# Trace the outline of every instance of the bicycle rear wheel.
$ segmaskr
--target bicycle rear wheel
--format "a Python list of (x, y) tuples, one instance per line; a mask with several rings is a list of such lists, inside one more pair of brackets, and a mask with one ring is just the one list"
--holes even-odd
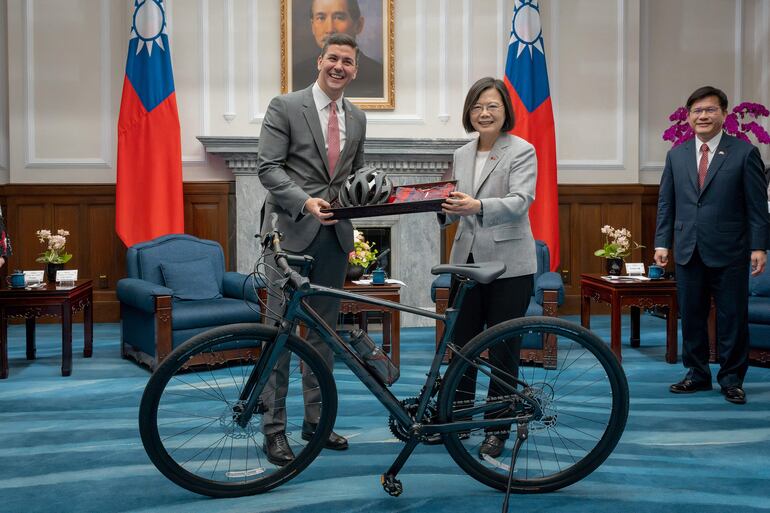
[[(224, 350), (252, 350), (262, 348), (261, 356), (266, 353), (265, 348), (274, 341), (278, 329), (259, 324), (238, 324), (213, 329), (194, 337), (173, 351), (158, 368), (148, 382), (140, 405), (139, 424), (142, 441), (151, 460), (165, 476), (180, 486), (197, 493), (214, 497), (234, 497), (264, 492), (287, 481), (298, 474), (318, 455), (333, 426), (337, 405), (336, 387), (331, 372), (317, 352), (297, 337), (290, 337), (285, 347), (285, 356), (288, 360), (288, 388), (284, 397), (274, 393), (273, 402), (265, 405), (276, 411), (285, 411), (287, 439), (296, 459), (284, 467), (271, 464), (263, 451), (264, 437), (262, 430), (263, 415), (256, 411), (244, 429), (233, 420), (240, 405), (239, 396), (256, 363), (254, 357), (225, 362), (221, 355)], [(304, 411), (302, 371), (314, 373), (318, 383), (318, 404), (320, 408), (318, 427), (313, 436), (306, 442), (301, 435)]]
[[(504, 322), (485, 331), (469, 342), (459, 356), (455, 355), (445, 375), (439, 395), (439, 421), (443, 423), (471, 419), (510, 418), (504, 426), (443, 434), (444, 442), (451, 456), (465, 472), (486, 485), (502, 490), (506, 489), (519, 418), (531, 417), (524, 427), (528, 432), (516, 459), (510, 489), (515, 493), (536, 493), (553, 491), (574, 483), (591, 473), (608, 457), (619, 441), (626, 423), (629, 404), (627, 379), (616, 358), (601, 339), (586, 329), (558, 318), (527, 317)], [(512, 375), (498, 363), (508, 358), (518, 360), (518, 353), (512, 340), (528, 334), (555, 337), (557, 349), (555, 370), (538, 366), (520, 366), (517, 378), (527, 385), (518, 384), (515, 389), (536, 401), (542, 413), (532, 416), (533, 408), (511, 392)], [(497, 457), (479, 454), (480, 445), (489, 433), (504, 440), (503, 452)], [(469, 369), (477, 373), (475, 392), (457, 393), (461, 380)]]

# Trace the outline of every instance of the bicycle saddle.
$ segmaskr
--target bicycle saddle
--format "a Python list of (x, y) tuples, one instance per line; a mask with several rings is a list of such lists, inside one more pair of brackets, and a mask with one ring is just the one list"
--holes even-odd
[(469, 264), (443, 264), (435, 266), (431, 269), (431, 273), (435, 275), (445, 273), (449, 273), (469, 278), (481, 284), (487, 284), (493, 281), (500, 276), (506, 271), (506, 266), (503, 262), (495, 261), (489, 262), (481, 262)]

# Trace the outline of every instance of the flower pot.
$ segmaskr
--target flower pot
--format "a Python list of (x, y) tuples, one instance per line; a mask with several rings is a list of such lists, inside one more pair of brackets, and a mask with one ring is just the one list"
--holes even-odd
[(624, 260), (621, 258), (606, 258), (606, 269), (607, 275), (614, 276), (620, 276), (622, 272)]
[(50, 263), (46, 263), (46, 275), (48, 283), (55, 283), (56, 279), (56, 271), (64, 269), (64, 264)]
[(346, 278), (349, 281), (353, 281), (361, 279), (365, 271), (364, 267), (356, 265), (348, 264)]

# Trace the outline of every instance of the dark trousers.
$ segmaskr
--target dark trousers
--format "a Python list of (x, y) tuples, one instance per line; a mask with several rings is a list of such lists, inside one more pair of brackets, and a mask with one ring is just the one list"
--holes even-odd
[[(489, 284), (476, 284), (466, 295), (454, 328), (453, 341), (458, 347), (463, 347), (474, 337), (485, 329), (505, 321), (525, 316), (533, 290), (533, 274), (515, 277), (499, 279)], [(489, 364), (513, 376), (518, 376), (518, 370), (521, 336), (497, 345), (489, 354)], [(473, 401), (475, 398), (477, 370), (470, 366), (460, 381), (456, 396), (456, 401)], [(500, 382), (501, 381), (515, 387), (515, 383), (506, 376), (493, 372), (493, 379), (486, 396), (493, 397), (511, 394)], [(449, 305), (452, 302), (459, 283), (453, 280), (450, 292)], [(497, 427), (488, 431), (500, 431)], [(469, 263), (473, 261), (470, 256)]]
[(749, 286), (748, 265), (746, 261), (723, 267), (708, 267), (702, 260), (696, 248), (689, 262), (684, 265), (676, 264), (676, 274), (679, 309), (681, 316), (683, 343), (683, 365), (689, 369), (688, 377), (698, 382), (711, 382), (707, 322), (712, 295), (715, 301), (717, 321), (717, 337), (720, 368), (716, 379), (722, 387), (741, 386), (748, 367), (748, 290)]
[[(343, 287), (347, 263), (347, 253), (342, 250), (334, 227), (322, 226), (312, 243), (300, 254), (314, 256), (314, 265), (308, 277), (313, 284), (339, 288)], [(268, 410), (263, 417), (263, 432), (268, 435), (285, 430), (286, 420), (285, 401), (288, 389), (290, 356), (287, 352), (278, 361), (261, 397)], [(316, 424), (320, 416), (320, 395), (316, 377), (307, 366), (303, 366), (303, 392), (305, 405), (304, 420)], [(308, 300), (308, 304), (320, 315), (329, 326), (336, 329), (339, 312), (339, 300), (326, 297), (316, 297)], [(332, 350), (323, 342), (314, 330), (308, 334), (307, 341), (323, 358), (329, 368), (333, 369), (334, 357)], [(281, 304), (281, 298), (271, 294), (268, 298), (268, 315), (283, 314), (284, 308)], [(280, 277), (276, 271), (272, 252), (266, 255), (266, 261), (269, 265), (267, 275), (271, 282)], [(274, 324), (275, 319), (265, 319), (268, 324)]]

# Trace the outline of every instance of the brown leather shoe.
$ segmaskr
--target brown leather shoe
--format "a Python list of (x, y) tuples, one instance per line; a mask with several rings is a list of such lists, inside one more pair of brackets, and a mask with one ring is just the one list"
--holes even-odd
[(736, 404), (746, 404), (746, 395), (744, 390), (739, 386), (731, 386), (729, 387), (722, 387), (721, 392), (727, 401)]
[(700, 391), (705, 391), (712, 390), (712, 386), (710, 382), (697, 382), (687, 377), (680, 381), (680, 382), (670, 385), (670, 392), (677, 394), (685, 394), (694, 393)]
[[(324, 445), (325, 448), (340, 451), (347, 450), (349, 446), (348, 442), (346, 438), (332, 431)], [(303, 423), (301, 436), (303, 440), (308, 441), (310, 440), (315, 432), (317, 425), (304, 421)]]
[(485, 455), (495, 459), (502, 454), (505, 444), (505, 439), (499, 437), (495, 435), (487, 435), (479, 448), (479, 456), (482, 460)]
[(295, 457), (286, 437), (285, 432), (281, 431), (273, 434), (268, 434), (264, 435), (264, 439), (263, 450), (267, 456), (267, 460), (271, 463), (278, 466), (284, 466), (292, 462)]

